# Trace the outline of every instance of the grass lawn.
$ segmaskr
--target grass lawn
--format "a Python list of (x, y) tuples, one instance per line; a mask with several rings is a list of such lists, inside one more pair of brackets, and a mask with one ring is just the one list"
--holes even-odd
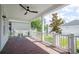
[(79, 54), (79, 39), (77, 39), (77, 51)]
[[(68, 43), (68, 42), (67, 38), (62, 39), (61, 37), (60, 43), (61, 47), (66, 47)], [(51, 44), (53, 40), (53, 36), (49, 34), (44, 36), (45, 40), (46, 41), (50, 42)]]
[(68, 45), (68, 39), (66, 38), (61, 38), (60, 41), (60, 45), (62, 48), (66, 48)]
[(45, 42), (46, 41), (47, 41), (51, 43), (52, 43), (53, 39), (53, 36), (49, 34), (48, 35), (44, 35)]
[(77, 39), (77, 49), (79, 49), (79, 39)]

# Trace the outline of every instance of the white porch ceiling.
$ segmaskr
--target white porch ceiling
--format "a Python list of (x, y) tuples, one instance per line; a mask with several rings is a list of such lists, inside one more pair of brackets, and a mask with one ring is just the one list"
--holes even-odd
[(37, 13), (30, 13), (30, 12), (26, 14), (28, 15), (24, 15), (24, 14), (26, 11), (21, 7), (17, 4), (4, 4), (2, 5), (4, 10), (4, 15), (5, 15), (9, 18), (15, 20), (27, 20), (25, 21), (30, 20), (34, 18), (45, 14), (51, 12), (49, 11), (53, 11), (63, 6), (65, 5), (63, 4), (24, 4), (22, 5), (26, 7), (29, 6), (31, 10), (34, 10), (39, 12)]

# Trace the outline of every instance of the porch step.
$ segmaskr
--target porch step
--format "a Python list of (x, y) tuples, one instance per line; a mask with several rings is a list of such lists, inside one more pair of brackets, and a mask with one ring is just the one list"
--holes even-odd
[(62, 54), (69, 54), (71, 53), (66, 50), (53, 46), (50, 46), (50, 48), (51, 48), (58, 52)]
[(56, 47), (51, 45), (51, 44), (47, 42), (43, 42), (39, 40), (38, 40), (34, 37), (30, 37), (30, 38), (40, 42), (41, 43), (50, 48), (62, 54), (70, 54), (70, 52), (68, 52), (68, 51), (61, 48)]

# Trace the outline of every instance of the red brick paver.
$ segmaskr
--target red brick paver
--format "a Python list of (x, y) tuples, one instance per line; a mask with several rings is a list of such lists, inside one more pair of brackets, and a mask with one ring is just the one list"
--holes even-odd
[(35, 44), (24, 37), (12, 37), (14, 38), (10, 38), (7, 43), (3, 49), (1, 53), (4, 54), (48, 54), (48, 52), (47, 52), (38, 46), (36, 45)]

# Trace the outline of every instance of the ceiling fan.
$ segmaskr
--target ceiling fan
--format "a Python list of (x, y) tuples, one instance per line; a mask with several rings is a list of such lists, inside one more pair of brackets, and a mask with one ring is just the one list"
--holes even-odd
[(27, 11), (23, 14), (25, 15), (29, 12), (34, 13), (38, 13), (38, 11), (32, 11), (28, 8), (30, 7), (28, 5), (26, 9), (22, 4), (19, 4), (22, 8), (26, 10)]

